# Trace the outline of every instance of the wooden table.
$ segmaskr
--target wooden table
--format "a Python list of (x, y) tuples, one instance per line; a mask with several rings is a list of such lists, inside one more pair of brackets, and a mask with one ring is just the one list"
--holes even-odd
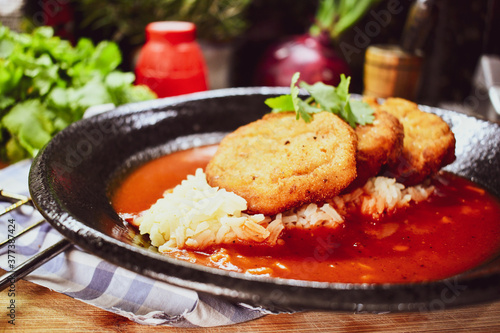
[(7, 307), (10, 301), (6, 291), (0, 292), (0, 332), (8, 331), (31, 332), (158, 332), (312, 332), (500, 332), (500, 301), (492, 303), (442, 311), (419, 313), (361, 314), (322, 312), (309, 312), (290, 314), (270, 315), (248, 322), (232, 326), (208, 328), (194, 328), (190, 329), (169, 327), (153, 327), (137, 324), (127, 319), (27, 281), (22, 280), (17, 283), (15, 300), (16, 308), (15, 326), (8, 324)]

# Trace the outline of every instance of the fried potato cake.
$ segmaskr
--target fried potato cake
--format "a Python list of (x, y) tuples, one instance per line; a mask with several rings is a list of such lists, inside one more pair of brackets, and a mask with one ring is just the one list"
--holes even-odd
[(356, 178), (356, 153), (357, 139), (353, 129), (337, 116), (327, 112), (316, 113), (311, 122), (306, 124), (302, 119), (297, 120), (294, 112), (267, 114), (261, 119), (241, 127), (229, 134), (222, 140), (216, 153), (206, 168), (207, 181), (211, 186), (220, 187), (237, 194), (246, 199), (248, 203), (248, 212), (273, 215), (303, 204), (314, 202), (322, 202), (337, 195)]
[(372, 124), (358, 125), (355, 130), (358, 139), (357, 150), (357, 178), (346, 190), (347, 192), (364, 185), (369, 178), (376, 176), (384, 165), (388, 164), (392, 164), (396, 162), (403, 149), (404, 131), (403, 125), (399, 122), (397, 118), (387, 112), (374, 108), (374, 113), (375, 119)]
[(441, 169), (441, 168), (455, 160), (455, 138), (447, 123), (436, 115), (419, 110), (417, 104), (400, 98), (388, 98), (383, 104), (379, 105), (373, 100), (369, 102), (378, 109), (385, 111), (393, 115), (403, 124), (404, 130), (404, 145), (402, 154), (394, 161), (388, 164), (382, 175), (395, 178), (400, 182), (408, 186), (418, 184)]

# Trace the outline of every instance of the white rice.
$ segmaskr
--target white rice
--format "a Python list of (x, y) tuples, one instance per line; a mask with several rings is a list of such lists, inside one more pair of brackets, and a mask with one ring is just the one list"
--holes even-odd
[(262, 214), (250, 215), (243, 213), (247, 208), (246, 200), (231, 192), (208, 185), (203, 169), (198, 169), (195, 174), (190, 176), (171, 191), (167, 191), (149, 210), (136, 219), (141, 234), (149, 234), (152, 245), (158, 247), (160, 252), (167, 252), (174, 248), (202, 249), (211, 245), (232, 243), (236, 241), (250, 241), (274, 245), (280, 242), (280, 235), (284, 229), (297, 228), (309, 229), (321, 226), (335, 228), (342, 224), (346, 215), (358, 208), (363, 214), (375, 219), (409, 205), (412, 201), (417, 202), (427, 199), (434, 189), (427, 184), (407, 188), (393, 179), (382, 177), (370, 178), (363, 188), (359, 188), (350, 193), (336, 197), (326, 203), (319, 205), (312, 203), (278, 214), (273, 217), (267, 217)]
[(143, 234), (149, 234), (152, 245), (158, 247), (160, 251), (165, 251), (169, 248), (203, 248), (215, 244), (229, 243), (237, 239), (264, 242), (270, 239), (274, 245), (277, 239), (276, 235), (271, 238), (271, 231), (279, 234), (282, 229), (278, 223), (273, 224), (262, 214), (250, 215), (243, 213), (247, 208), (246, 200), (234, 194), (223, 189), (214, 188), (208, 185), (203, 169), (198, 169), (194, 175), (190, 175), (170, 192), (165, 192), (163, 198), (160, 199), (148, 210), (135, 220), (140, 224), (139, 231)]

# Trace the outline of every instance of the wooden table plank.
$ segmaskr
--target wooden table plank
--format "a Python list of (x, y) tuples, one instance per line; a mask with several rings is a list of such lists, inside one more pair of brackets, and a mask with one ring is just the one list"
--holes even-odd
[[(248, 332), (269, 333), (279, 331), (283, 333), (292, 332), (467, 332), (475, 331), (488, 332), (500, 332), (500, 301), (492, 303), (443, 311), (415, 313), (362, 314), (323, 312), (307, 312), (291, 314), (270, 315), (248, 322), (236, 325), (203, 329), (192, 329), (169, 327), (155, 327), (154, 332)], [(0, 331), (10, 331), (35, 332), (65, 332), (69, 331), (82, 332), (151, 332), (152, 327), (138, 324), (122, 317), (27, 281), (19, 281), (16, 286), (15, 304), (16, 308), (15, 327), (7, 323), (9, 319), (7, 306), (12, 298), (8, 296), (8, 290), (4, 290), (0, 295)]]

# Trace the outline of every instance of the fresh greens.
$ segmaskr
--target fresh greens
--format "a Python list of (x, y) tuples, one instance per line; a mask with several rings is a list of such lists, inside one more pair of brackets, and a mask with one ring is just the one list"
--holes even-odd
[(314, 113), (325, 111), (330, 112), (339, 116), (351, 126), (355, 128), (357, 124), (363, 125), (371, 123), (374, 121), (373, 110), (368, 104), (359, 100), (351, 100), (348, 91), (350, 81), (350, 77), (346, 78), (342, 73), (341, 77), (341, 81), (337, 87), (330, 86), (320, 82), (310, 85), (302, 81), (299, 86), (309, 92), (310, 96), (306, 100), (302, 100), (299, 96), (299, 88), (297, 84), (300, 75), (298, 72), (293, 75), (291, 85), (291, 94), (266, 99), (265, 104), (269, 106), (273, 112), (278, 112), (295, 111), (297, 119), (301, 118), (306, 122), (310, 122)]
[(249, 27), (248, 9), (252, 4), (252, 0), (114, 0), (106, 1), (104, 6), (102, 0), (72, 0), (71, 6), (82, 19), (75, 22), (78, 29), (92, 35), (114, 40), (121, 45), (132, 47), (144, 44), (144, 29), (148, 23), (156, 21), (186, 21), (193, 22), (197, 28), (197, 37), (202, 40), (211, 41), (220, 43), (227, 42), (241, 35)]
[(81, 119), (86, 109), (94, 105), (112, 103), (116, 105), (155, 98), (154, 93), (144, 86), (134, 86), (133, 82), (135, 78), (133, 74), (120, 72), (117, 67), (122, 61), (120, 50), (114, 42), (102, 42), (95, 46), (89, 39), (81, 39), (74, 47), (67, 41), (53, 35), (53, 29), (49, 27), (36, 28), (32, 34), (17, 33), (0, 24), (0, 160), (8, 162), (14, 162), (21, 159), (34, 156), (55, 134), (73, 122)]
[(364, 17), (371, 8), (380, 2), (380, 0), (320, 0), (315, 18), (315, 23), (310, 29), (311, 35), (316, 36), (324, 31), (328, 32), (331, 39), (338, 40), (342, 34), (357, 23), (360, 19)]

